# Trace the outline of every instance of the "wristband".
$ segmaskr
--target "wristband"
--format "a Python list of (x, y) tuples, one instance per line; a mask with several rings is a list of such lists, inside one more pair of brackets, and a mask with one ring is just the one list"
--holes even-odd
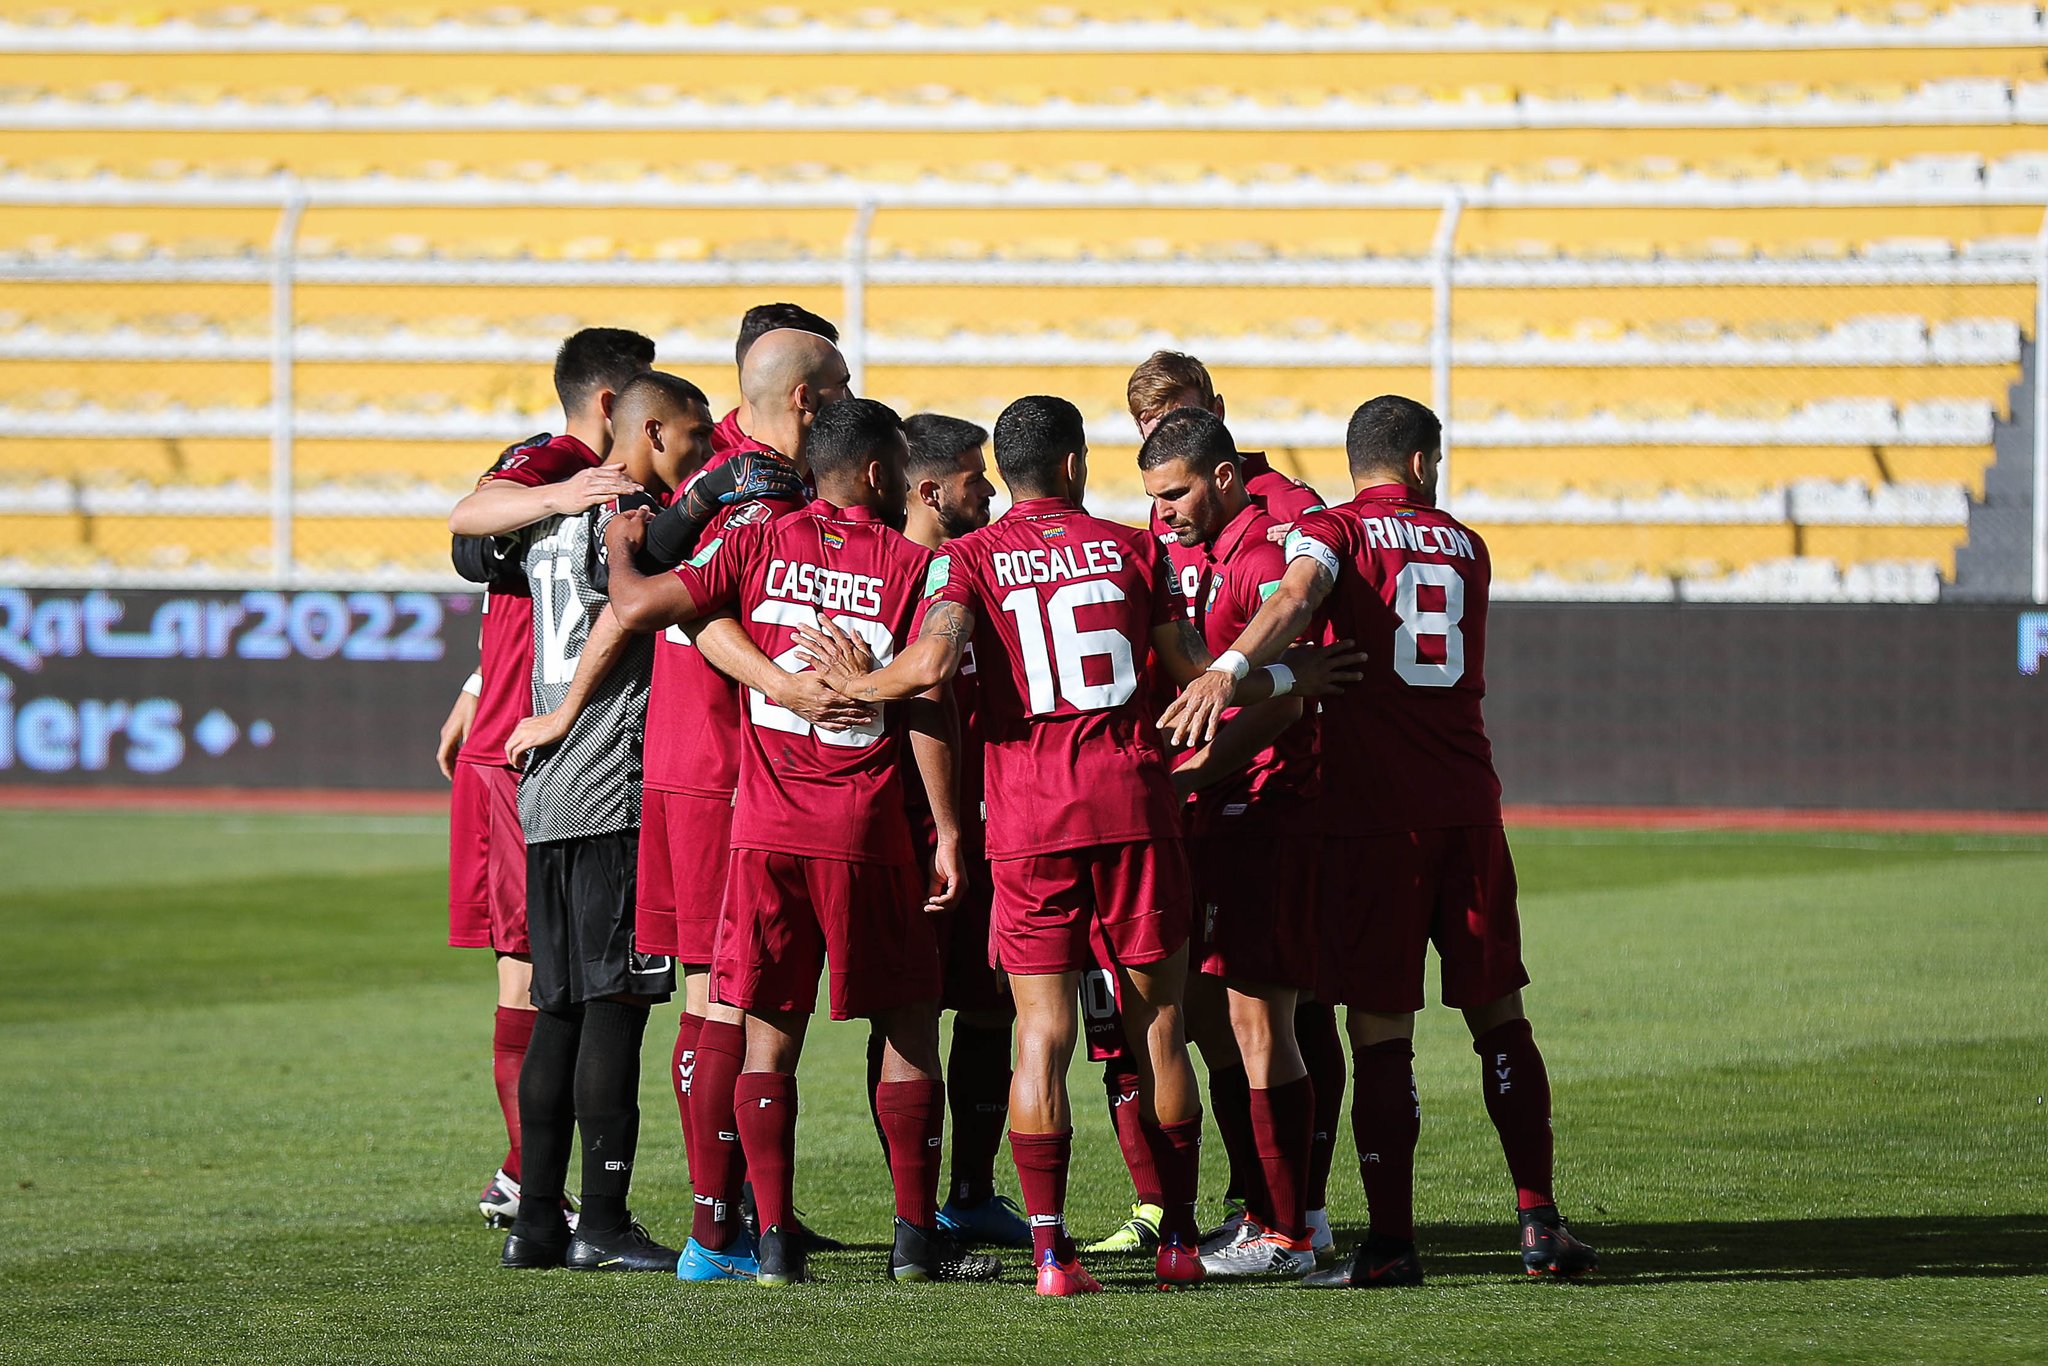
[(1234, 681), (1241, 681), (1250, 673), (1250, 665), (1246, 656), (1235, 650), (1230, 650), (1216, 657), (1207, 670), (1229, 674)]
[(468, 695), (480, 697), (483, 682), (480, 670), (472, 673), (462, 686), (461, 692)]
[(1265, 667), (1265, 672), (1270, 676), (1272, 683), (1271, 698), (1285, 697), (1292, 691), (1295, 684), (1294, 672), (1284, 664), (1276, 663)]

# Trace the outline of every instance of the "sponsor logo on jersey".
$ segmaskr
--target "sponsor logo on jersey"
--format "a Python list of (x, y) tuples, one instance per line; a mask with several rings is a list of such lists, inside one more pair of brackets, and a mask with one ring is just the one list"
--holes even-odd
[(722, 543), (722, 536), (713, 539), (709, 544), (703, 547), (687, 561), (688, 565), (693, 568), (701, 568), (708, 564), (715, 555)]
[(1271, 598), (1281, 586), (1281, 581), (1276, 580), (1259, 584), (1258, 595), (1262, 602)]
[(729, 528), (749, 525), (770, 515), (771, 509), (766, 503), (757, 500), (745, 503), (728, 515), (726, 525)]
[(950, 579), (950, 556), (939, 556), (930, 563), (921, 596), (931, 596), (947, 585)]

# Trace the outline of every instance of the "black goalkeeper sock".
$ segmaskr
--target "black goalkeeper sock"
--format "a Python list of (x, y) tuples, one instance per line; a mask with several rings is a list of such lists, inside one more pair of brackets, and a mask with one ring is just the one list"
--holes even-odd
[(575, 1118), (582, 1135), (582, 1195), (581, 1228), (600, 1236), (622, 1231), (628, 1222), (628, 1200), (640, 1118), (637, 1103), (642, 1039), (649, 1012), (647, 1007), (599, 999), (586, 1003), (581, 1045), (575, 1064), (574, 1098)]
[(574, 1078), (585, 1009), (579, 1005), (561, 1011), (539, 1010), (521, 1067), (518, 1086), (518, 1104), (522, 1146), (521, 1201), (514, 1232), (521, 1237), (560, 1243), (567, 1235), (562, 1203), (574, 1129)]
[(879, 1088), (881, 1081), (886, 1040), (883, 1030), (878, 1023), (871, 1022), (866, 1057), (866, 1084), (869, 1112), (886, 1164), (890, 1161), (890, 1143), (879, 1112)]

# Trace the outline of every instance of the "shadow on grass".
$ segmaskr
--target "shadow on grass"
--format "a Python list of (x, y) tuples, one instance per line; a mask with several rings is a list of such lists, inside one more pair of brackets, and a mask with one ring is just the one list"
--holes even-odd
[[(2011, 1214), (1976, 1216), (1891, 1216), (1711, 1222), (1635, 1223), (1594, 1220), (1574, 1221), (1574, 1230), (1601, 1251), (1600, 1282), (1633, 1284), (1766, 1280), (2004, 1277), (2048, 1274), (2048, 1214)], [(1425, 1271), (1436, 1274), (1495, 1274), (1514, 1265), (1513, 1228), (1505, 1224), (1425, 1226), (1417, 1231)], [(1339, 1232), (1338, 1247), (1346, 1250), (1361, 1231)]]

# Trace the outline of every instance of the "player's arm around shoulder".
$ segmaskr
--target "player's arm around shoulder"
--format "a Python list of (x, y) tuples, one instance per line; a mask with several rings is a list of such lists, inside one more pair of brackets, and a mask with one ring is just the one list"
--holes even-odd
[[(701, 601), (692, 586), (703, 587), (701, 579), (691, 571), (704, 568), (693, 560), (672, 571), (657, 570), (650, 573), (643, 557), (648, 530), (654, 515), (645, 509), (628, 509), (610, 518), (603, 535), (608, 571), (606, 590), (611, 612), (622, 630), (645, 635), (697, 618), (721, 604), (709, 600), (709, 593)], [(723, 546), (716, 542), (703, 555), (714, 558)]]
[(911, 643), (885, 667), (877, 669), (873, 654), (863, 642), (822, 617), (816, 627), (799, 627), (797, 644), (805, 659), (840, 693), (859, 702), (874, 704), (917, 697), (955, 678), (976, 626), (972, 592), (953, 552), (932, 558), (927, 567), (923, 595)]

